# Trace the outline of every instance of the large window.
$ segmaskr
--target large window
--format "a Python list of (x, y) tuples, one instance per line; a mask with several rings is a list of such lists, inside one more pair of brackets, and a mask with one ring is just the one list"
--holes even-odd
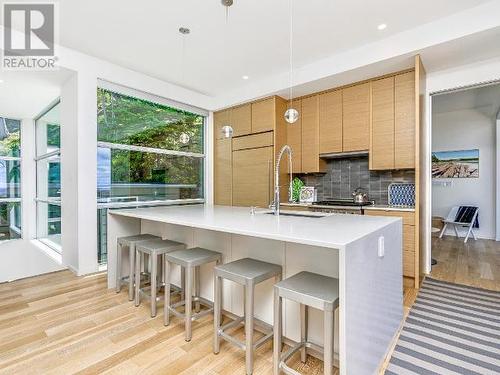
[(51, 106), (42, 116), (37, 119), (35, 125), (36, 147), (36, 163), (37, 179), (36, 183), (37, 219), (37, 238), (55, 250), (61, 252), (61, 174), (60, 151), (60, 133), (59, 102)]
[(21, 234), (21, 193), (20, 189), (21, 169), (21, 147), (20, 149), (21, 135), (20, 129), (21, 123), (17, 120), (0, 117), (0, 241), (9, 239), (20, 238)]
[(98, 214), (99, 232), (99, 259), (101, 263), (106, 261), (105, 251), (106, 245), (106, 213), (104, 209), (118, 207), (130, 207), (144, 205), (162, 204), (166, 201), (183, 201), (204, 198), (204, 178), (205, 152), (204, 147), (205, 115), (175, 108), (165, 104), (160, 100), (147, 100), (99, 88), (97, 93), (98, 103), (97, 122), (98, 126), (97, 181), (97, 193), (100, 210)]

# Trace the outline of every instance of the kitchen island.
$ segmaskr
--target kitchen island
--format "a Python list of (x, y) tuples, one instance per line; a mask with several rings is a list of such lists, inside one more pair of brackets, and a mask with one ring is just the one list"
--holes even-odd
[[(335, 355), (341, 374), (374, 374), (382, 362), (403, 319), (402, 255), (402, 220), (398, 218), (332, 214), (309, 216), (289, 216), (289, 211), (278, 217), (266, 212), (258, 212), (252, 215), (249, 208), (203, 205), (142, 208), (108, 211), (108, 288), (114, 288), (116, 269), (116, 241), (118, 237), (140, 233), (149, 233), (185, 243), (189, 247), (198, 246), (221, 252), (224, 263), (246, 257), (279, 264), (283, 267), (283, 279), (302, 271), (308, 271), (339, 278), (340, 298), (335, 327)], [(272, 279), (257, 286), (255, 293), (255, 316), (266, 323), (272, 324), (273, 298)], [(243, 293), (239, 286), (226, 281), (223, 285), (223, 307), (227, 312), (241, 316), (243, 312)], [(293, 302), (285, 301), (283, 317), (284, 336), (291, 340), (299, 341), (299, 306)], [(309, 323), (310, 340), (322, 346), (322, 314), (311, 308)], [(213, 265), (208, 265), (201, 270), (202, 296), (213, 301)], [(176, 269), (177, 273), (173, 275), (173, 283), (178, 282), (180, 272)], [(124, 273), (128, 263), (123, 261)]]

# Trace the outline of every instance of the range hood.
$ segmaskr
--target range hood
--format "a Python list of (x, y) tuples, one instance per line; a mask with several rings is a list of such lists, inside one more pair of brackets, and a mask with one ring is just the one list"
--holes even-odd
[(334, 153), (324, 153), (319, 155), (320, 158), (325, 159), (335, 159), (346, 158), (357, 157), (368, 156), (369, 154), (368, 150), (363, 150), (365, 151), (342, 152)]

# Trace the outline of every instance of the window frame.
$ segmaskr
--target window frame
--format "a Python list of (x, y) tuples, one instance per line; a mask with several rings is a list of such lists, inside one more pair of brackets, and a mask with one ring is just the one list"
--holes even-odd
[(100, 89), (108, 91), (119, 95), (126, 96), (153, 103), (192, 113), (203, 117), (203, 153), (192, 152), (123, 144), (103, 141), (97, 141), (97, 148), (103, 148), (128, 151), (132, 151), (165, 155), (181, 156), (195, 158), (201, 158), (203, 161), (203, 181), (199, 181), (202, 185), (203, 194), (202, 198), (152, 200), (136, 202), (97, 202), (97, 209), (112, 208), (126, 208), (152, 206), (161, 206), (191, 204), (201, 204), (206, 202), (206, 198), (208, 183), (208, 168), (209, 168), (207, 155), (208, 139), (208, 123), (209, 111), (142, 91), (119, 85), (100, 79), (99, 78), (96, 91)]
[[(55, 251), (60, 254), (62, 253), (62, 248), (60, 244), (52, 241), (46, 237), (40, 237), (38, 232), (39, 224), (39, 204), (47, 204), (47, 209), (49, 205), (60, 206), (62, 211), (61, 197), (53, 198), (55, 197), (40, 197), (39, 194), (39, 163), (57, 156), (57, 162), (60, 163), (61, 151), (61, 144), (58, 149), (53, 151), (43, 153), (39, 155), (38, 153), (37, 134), (37, 125), (39, 120), (58, 105), (61, 103), (61, 98), (58, 98), (50, 103), (39, 115), (34, 118), (34, 137), (35, 155), (34, 159), (35, 163), (35, 179), (36, 183), (35, 190), (36, 216), (36, 231), (35, 238)], [(50, 222), (48, 217), (45, 219), (47, 224)], [(47, 179), (46, 183), (48, 183)]]
[(20, 174), (19, 193), (19, 197), (11, 198), (0, 198), (0, 204), (5, 203), (19, 203), (20, 210), (21, 216), (20, 223), (21, 227), (15, 226), (15, 219), (12, 224), (9, 221), (9, 229), (15, 232), (19, 235), (19, 238), (0, 239), (0, 243), (6, 241), (14, 240), (23, 238), (22, 237), (22, 179), (21, 173), (23, 166), (22, 159), (23, 155), (22, 148), (22, 144), (23, 140), (22, 135), (22, 121), (23, 120), (6, 116), (0, 116), (5, 119), (19, 121), (20, 125), (19, 129), (20, 147), (20, 157), (10, 156), (0, 156), (0, 161), (15, 161), (19, 162)]

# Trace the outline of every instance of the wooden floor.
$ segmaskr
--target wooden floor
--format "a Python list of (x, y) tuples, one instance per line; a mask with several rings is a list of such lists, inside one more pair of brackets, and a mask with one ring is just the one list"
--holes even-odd
[[(128, 300), (125, 292), (118, 294), (106, 289), (106, 274), (78, 277), (68, 271), (63, 271), (0, 285), (0, 374), (96, 374), (100, 373), (117, 374), (241, 374), (245, 374), (245, 361), (243, 352), (224, 342), (219, 355), (212, 354), (212, 317), (207, 317), (194, 324), (193, 341), (186, 343), (183, 337), (184, 327), (176, 317), (168, 328), (164, 326), (162, 313), (152, 320), (149, 315), (149, 309), (144, 304), (137, 308)], [(272, 346), (269, 342), (256, 352), (255, 374), (272, 374)], [(312, 357), (303, 365), (296, 357), (291, 362), (304, 374), (322, 374), (322, 362)], [(236, 332), (243, 338), (243, 329)]]
[[(193, 341), (186, 343), (183, 337), (184, 327), (176, 317), (168, 328), (163, 326), (162, 313), (152, 320), (149, 315), (149, 309), (144, 304), (137, 308), (128, 300), (125, 292), (118, 294), (106, 289), (106, 274), (76, 277), (69, 271), (62, 271), (0, 285), (0, 374), (139, 374), (212, 374), (229, 375), (245, 373), (244, 353), (223, 341), (219, 355), (212, 354), (212, 317), (207, 317), (194, 324)], [(272, 346), (269, 342), (256, 352), (255, 374), (272, 374)], [(309, 356), (306, 364), (301, 364), (298, 355), (292, 359), (292, 366), (304, 374), (323, 374), (322, 361)], [(415, 292), (409, 289), (405, 294), (405, 302), (409, 308), (414, 298)], [(243, 339), (243, 329), (236, 332)]]
[(431, 277), (442, 280), (477, 287), (493, 290), (500, 291), (500, 242), (480, 239), (478, 240), (470, 239), (465, 245), (462, 238), (458, 238), (451, 236), (445, 236), (441, 240), (437, 236), (433, 236), (432, 241), (432, 256), (438, 263), (432, 267)]

